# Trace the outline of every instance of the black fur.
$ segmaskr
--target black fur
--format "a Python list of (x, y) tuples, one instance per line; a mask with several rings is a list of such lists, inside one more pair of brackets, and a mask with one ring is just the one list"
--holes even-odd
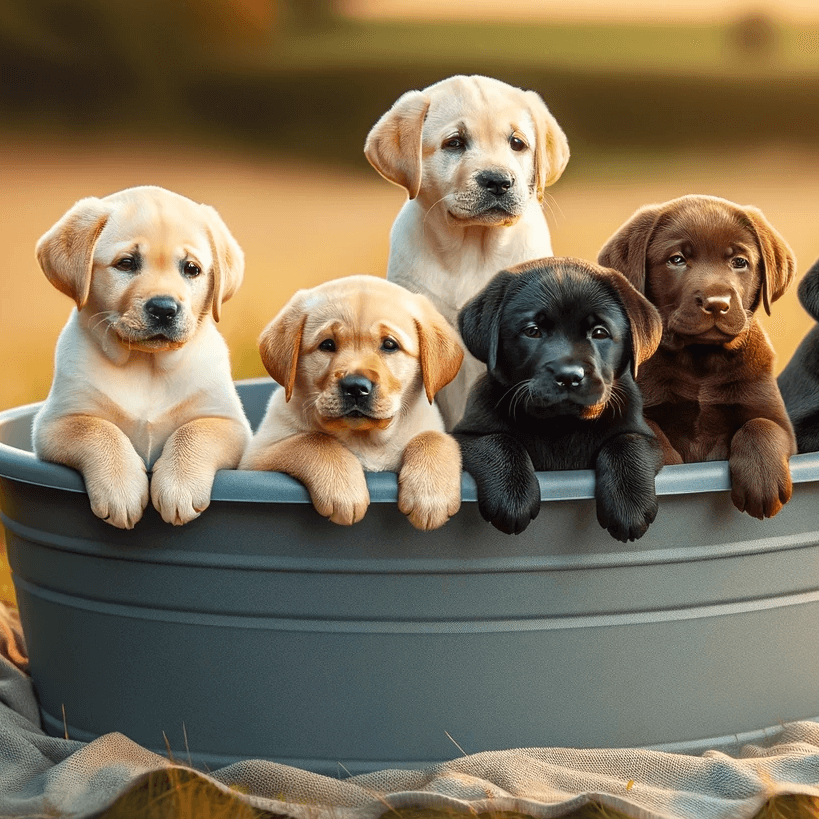
[[(819, 451), (819, 323), (807, 334), (778, 378), (778, 385), (795, 432), (799, 453)], [(801, 304), (814, 320), (819, 321), (819, 259), (803, 277), (798, 288), (798, 296)]]
[[(504, 533), (521, 533), (540, 510), (540, 492), (535, 470), (596, 469), (597, 516), (601, 525), (620, 541), (639, 539), (654, 519), (658, 508), (653, 479), (663, 463), (660, 445), (642, 416), (642, 398), (633, 376), (632, 327), (619, 290), (609, 279), (620, 274), (579, 260), (545, 259), (499, 273), (459, 314), (459, 328), (469, 352), (487, 364), (487, 373), (471, 390), (464, 416), (452, 432), (462, 448), (464, 467), (476, 481), (481, 515)], [(659, 318), (654, 318), (654, 309), (634, 290), (640, 308), (651, 312), (659, 342)], [(602, 410), (593, 418), (588, 406), (602, 404)], [(606, 400), (610, 384), (614, 391)]]

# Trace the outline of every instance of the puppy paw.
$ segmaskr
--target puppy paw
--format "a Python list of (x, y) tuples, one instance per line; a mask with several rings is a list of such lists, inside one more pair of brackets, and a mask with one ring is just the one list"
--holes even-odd
[(731, 495), (732, 501), (737, 509), (759, 519), (774, 517), (792, 497), (792, 485), (790, 471), (787, 464), (770, 464), (766, 474), (760, 475), (758, 481), (748, 485), (741, 473), (735, 475), (732, 468), (732, 488)]
[(442, 486), (440, 481), (434, 483), (424, 474), (405, 474), (408, 470), (402, 470), (399, 476), (398, 508), (406, 516), (415, 528), (426, 531), (438, 528), (448, 521), (459, 510), (461, 503), (461, 489), (460, 470), (447, 481), (447, 485)]
[(196, 473), (182, 469), (171, 460), (161, 456), (154, 466), (150, 489), (152, 503), (165, 522), (175, 525), (183, 525), (196, 518), (209, 506), (213, 481), (214, 473)]
[(414, 527), (425, 531), (438, 528), (460, 509), (461, 501), (461, 463), (460, 450), (456, 442), (449, 436), (438, 432), (430, 431), (417, 435), (406, 447), (398, 479), (398, 506), (400, 511), (407, 516)]
[(363, 519), (370, 502), (369, 492), (363, 470), (359, 468), (357, 472), (353, 471), (341, 478), (322, 484), (317, 481), (312, 481), (307, 485), (313, 504), (318, 513), (339, 525), (351, 525)]
[(132, 529), (141, 518), (149, 500), (149, 485), (145, 465), (141, 458), (135, 453), (117, 469), (84, 476), (92, 512), (107, 523), (121, 529)]
[(534, 472), (520, 476), (520, 481), (509, 481), (503, 490), (482, 491), (479, 486), (478, 499), (478, 506), (480, 514), (497, 529), (506, 534), (521, 534), (539, 514), (541, 506), (540, 486)]
[(731, 497), (736, 508), (758, 519), (775, 516), (791, 498), (792, 490), (789, 457), (796, 449), (789, 433), (769, 419), (757, 418), (749, 421), (736, 433), (731, 443), (729, 462), (731, 478)]
[(642, 537), (656, 518), (658, 507), (657, 495), (652, 491), (642, 495), (635, 495), (631, 497), (622, 497), (616, 501), (610, 496), (606, 498), (597, 498), (597, 516), (599, 524), (608, 531), (611, 536), (622, 542), (636, 540)]

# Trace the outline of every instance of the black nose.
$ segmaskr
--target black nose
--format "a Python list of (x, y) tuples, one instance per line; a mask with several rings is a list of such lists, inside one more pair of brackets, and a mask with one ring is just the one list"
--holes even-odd
[(348, 375), (339, 380), (339, 386), (343, 395), (354, 399), (363, 398), (369, 396), (373, 389), (373, 383), (365, 377), (360, 375)]
[(577, 388), (582, 382), (585, 376), (584, 369), (578, 365), (568, 365), (561, 368), (555, 372), (555, 381), (560, 387), (569, 388)]
[(163, 296), (152, 298), (146, 302), (144, 308), (146, 313), (162, 325), (168, 324), (177, 314), (179, 310), (179, 305), (176, 300), (170, 297)]
[(514, 177), (506, 173), (491, 171), (484, 171), (477, 175), (476, 180), (479, 185), (494, 195), (500, 197), (510, 189), (514, 183)]

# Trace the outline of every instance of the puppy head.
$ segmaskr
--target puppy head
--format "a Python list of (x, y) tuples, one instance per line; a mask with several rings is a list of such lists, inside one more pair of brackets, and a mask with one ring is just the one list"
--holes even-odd
[(597, 418), (614, 395), (617, 381), (630, 369), (635, 376), (639, 364), (652, 355), (660, 342), (661, 324), (657, 310), (616, 271), (570, 258), (547, 258), (522, 264), (498, 274), (459, 314), (459, 327), (468, 350), (486, 364), (491, 378), (508, 388), (506, 395), (512, 413), (521, 410), (536, 417), (569, 414), (588, 419)]
[(365, 155), (378, 172), (390, 181), (406, 188), (411, 199), (421, 196), (425, 203), (440, 209), (446, 219), (461, 225), (511, 225), (518, 219), (533, 196), (542, 201), (545, 188), (559, 179), (570, 157), (567, 138), (539, 95), (488, 77), (458, 75), (432, 85), (425, 90), (406, 92), (370, 131), (365, 144)]
[(146, 186), (124, 190), (101, 199), (92, 197), (78, 201), (37, 243), (36, 256), (47, 278), (59, 290), (74, 299), (92, 331), (101, 339), (113, 339), (126, 348), (154, 352), (178, 348), (188, 341), (208, 313), (218, 322), (222, 302), (230, 298), (241, 284), (245, 262), (242, 251), (215, 210), (158, 187)]
[(753, 313), (761, 303), (770, 314), (770, 304), (785, 292), (795, 275), (795, 259), (788, 245), (757, 208), (740, 206), (718, 197), (690, 195), (661, 204), (643, 207), (610, 238), (599, 254), (599, 263), (619, 270), (659, 308), (665, 327), (664, 345), (674, 347), (692, 343), (731, 346), (739, 342), (749, 328)]
[(416, 295), (393, 283), (373, 276), (350, 276), (297, 292), (263, 331), (258, 342), (262, 360), (270, 375), (284, 387), (287, 402), (295, 396), (312, 423), (327, 431), (352, 430), (362, 432), (389, 427), (393, 419), (406, 413), (424, 393), (430, 404), (435, 394), (455, 377), (464, 354), (454, 330), (424, 296)]

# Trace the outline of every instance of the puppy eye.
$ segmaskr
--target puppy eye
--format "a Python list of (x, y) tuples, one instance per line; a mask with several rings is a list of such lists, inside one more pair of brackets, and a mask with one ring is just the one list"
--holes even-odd
[(137, 265), (135, 257), (125, 256), (112, 265), (115, 269), (126, 272), (136, 270)]
[(461, 150), (465, 148), (466, 144), (464, 138), (460, 136), (456, 136), (448, 139), (444, 142), (442, 148), (450, 150)]
[(731, 264), (733, 268), (739, 270), (748, 268), (749, 264), (748, 260), (742, 257), (736, 257), (731, 260)]
[(606, 327), (602, 325), (597, 325), (590, 331), (590, 337), (593, 339), (606, 339), (611, 337), (611, 335)]
[(542, 337), (542, 333), (539, 327), (535, 324), (531, 324), (524, 327), (522, 331), (525, 336), (531, 338), (538, 338)]
[(393, 339), (388, 337), (383, 340), (381, 346), (381, 350), (388, 352), (394, 352), (400, 349), (399, 344)]
[(328, 339), (323, 340), (318, 346), (318, 349), (327, 352), (336, 352), (336, 345), (333, 339)]
[(516, 136), (512, 136), (509, 141), (510, 146), (512, 150), (517, 152), (525, 150), (527, 148), (527, 144), (520, 138)]
[(669, 263), (675, 266), (684, 266), (686, 263), (686, 259), (680, 254), (675, 254), (668, 258), (668, 263)]
[(183, 265), (183, 274), (188, 277), (193, 278), (199, 276), (201, 272), (201, 268), (195, 263), (191, 261), (186, 261)]

